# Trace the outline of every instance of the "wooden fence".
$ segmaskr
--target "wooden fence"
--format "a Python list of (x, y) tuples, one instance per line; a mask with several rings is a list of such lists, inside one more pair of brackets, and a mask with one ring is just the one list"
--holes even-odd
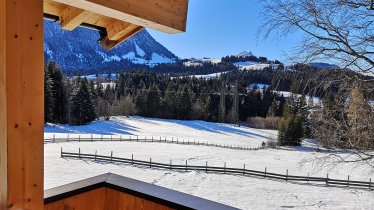
[(57, 137), (53, 136), (52, 138), (45, 138), (44, 141), (45, 143), (68, 142), (95, 142), (102, 141), (133, 142), (145, 142), (164, 143), (175, 144), (188, 145), (205, 146), (223, 148), (237, 150), (252, 150), (250, 151), (264, 149), (268, 148), (263, 146), (256, 147), (252, 147), (240, 145), (233, 145), (213, 143), (206, 142), (193, 140), (180, 140), (179, 138), (171, 137), (150, 137), (128, 136), (116, 135), (118, 136), (110, 135), (102, 135), (98, 137), (95, 137), (92, 135), (88, 137), (87, 136), (83, 137), (80, 135), (77, 137), (71, 137), (69, 134), (65, 137)]
[(362, 181), (358, 181), (350, 180), (349, 174), (346, 180), (336, 179), (332, 179), (327, 176), (325, 177), (321, 177), (305, 176), (296, 176), (288, 174), (288, 168), (285, 174), (281, 174), (268, 172), (266, 167), (264, 171), (260, 171), (247, 169), (245, 163), (242, 168), (234, 168), (226, 167), (226, 162), (223, 167), (208, 166), (208, 162), (206, 162), (205, 166), (189, 165), (187, 159), (184, 165), (180, 165), (172, 164), (171, 160), (169, 164), (153, 162), (151, 157), (149, 161), (139, 160), (134, 159), (133, 154), (131, 158), (126, 158), (114, 157), (112, 151), (110, 156), (98, 155), (96, 151), (95, 154), (82, 154), (79, 147), (79, 153), (64, 152), (61, 147), (61, 158), (70, 158), (83, 159), (95, 161), (103, 161), (107, 162), (116, 163), (129, 164), (137, 166), (145, 166), (151, 168), (165, 169), (169, 170), (184, 171), (202, 171), (207, 173), (212, 172), (212, 173), (225, 174), (248, 176), (253, 176), (266, 178), (271, 179), (290, 181), (297, 182), (302, 182), (320, 184), (335, 186), (351, 187), (362, 188), (372, 190), (373, 188), (373, 184), (370, 177), (369, 182)]

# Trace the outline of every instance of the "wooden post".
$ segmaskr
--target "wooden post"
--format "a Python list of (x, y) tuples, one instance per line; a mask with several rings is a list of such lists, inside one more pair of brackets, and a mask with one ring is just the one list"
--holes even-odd
[(81, 149), (79, 147), (79, 154), (78, 152), (79, 156), (78, 156), (80, 160), (81, 158)]
[(113, 160), (112, 161), (113, 158), (113, 151), (111, 151), (111, 163)]
[(309, 183), (309, 173), (308, 171), (307, 178), (307, 183)]
[(187, 169), (188, 165), (187, 167), (188, 164), (186, 159), (186, 166), (185, 170), (187, 173)]
[(287, 168), (286, 175), (286, 181), (288, 181), (288, 170)]
[(349, 183), (350, 177), (348, 174), (347, 183), (347, 187), (349, 187)]
[(371, 189), (371, 177), (369, 180), (369, 189)]
[(134, 155), (132, 153), (132, 165), (134, 165)]
[(170, 160), (170, 171), (172, 168), (172, 160)]
[(206, 161), (206, 174), (208, 171), (208, 161)]
[(265, 179), (267, 176), (267, 167), (265, 167)]
[(150, 157), (150, 162), (149, 165), (151, 169), (151, 167), (152, 157), (151, 159)]
[(243, 170), (243, 175), (245, 175), (245, 169), (246, 165), (244, 163)]
[(95, 156), (94, 161), (98, 160), (97, 159), (97, 149), (95, 152)]
[(326, 185), (328, 185), (328, 181), (329, 177), (328, 179), (329, 175), (327, 172), (326, 181)]
[(44, 170), (43, 161), (44, 155), (43, 151), (44, 145), (44, 75), (43, 68), (44, 64), (43, 41), (43, 0), (0, 0), (0, 209), (28, 209), (32, 210), (43, 209), (43, 178)]

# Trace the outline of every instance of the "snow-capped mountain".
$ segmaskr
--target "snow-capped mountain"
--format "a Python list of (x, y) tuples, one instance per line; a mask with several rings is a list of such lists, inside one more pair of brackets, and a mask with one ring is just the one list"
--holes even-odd
[(105, 51), (97, 41), (99, 38), (99, 33), (91, 30), (80, 28), (71, 31), (61, 30), (58, 22), (45, 21), (44, 23), (45, 45), (44, 43), (45, 60), (54, 60), (61, 66), (63, 70), (73, 72), (77, 70), (87, 72), (94, 70), (124, 70), (134, 66), (137, 64), (144, 64), (152, 67), (153, 66), (160, 63), (170, 63), (179, 59), (176, 56), (153, 38), (146, 30), (141, 31), (130, 39), (110, 51)]
[(247, 57), (254, 56), (254, 55), (251, 51), (247, 50), (244, 51), (236, 55), (233, 56), (240, 57)]

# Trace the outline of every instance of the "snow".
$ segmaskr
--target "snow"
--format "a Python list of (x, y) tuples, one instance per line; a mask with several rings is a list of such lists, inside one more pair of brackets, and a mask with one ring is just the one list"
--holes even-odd
[[(180, 191), (243, 209), (371, 209), (374, 204), (374, 191), (309, 185), (305, 183), (295, 183), (258, 178), (200, 172), (179, 172), (126, 165), (68, 159), (60, 159), (60, 149), (71, 152), (77, 152), (80, 147), (82, 152), (94, 154), (97, 149), (98, 154), (109, 155), (112, 150), (115, 157), (129, 157), (133, 154), (135, 159), (156, 161), (167, 163), (171, 160), (175, 163), (184, 164), (187, 159), (189, 164), (204, 165), (207, 160), (210, 166), (223, 166), (226, 161), (227, 167), (242, 167), (245, 163), (247, 169), (262, 170), (266, 167), (268, 172), (285, 173), (288, 168), (291, 175), (312, 175), (325, 177), (328, 172), (330, 178), (345, 179), (349, 173), (351, 179), (368, 181), (370, 175), (365, 167), (348, 164), (332, 169), (320, 169), (312, 164), (300, 166), (300, 160), (321, 154), (314, 151), (318, 144), (310, 140), (305, 142), (302, 147), (287, 147), (279, 149), (270, 149), (254, 151), (245, 151), (203, 146), (136, 142), (81, 142), (45, 143), (45, 188), (47, 189), (105, 173), (110, 172)], [(55, 125), (50, 124), (45, 127), (45, 136), (50, 137), (54, 135), (59, 137), (82, 134), (88, 136), (92, 135), (96, 136), (113, 134), (148, 136), (178, 137), (180, 139), (205, 141), (212, 143), (251, 146), (256, 147), (270, 138), (275, 138), (277, 132), (272, 130), (264, 130), (200, 121), (188, 121), (142, 118), (141, 117), (114, 117), (109, 121), (96, 121), (89, 125), (81, 126)]]
[(144, 57), (146, 55), (144, 51), (139, 47), (135, 40), (134, 39), (134, 44), (136, 49), (137, 55), (142, 56), (140, 57)]
[(249, 61), (245, 61), (247, 62), (238, 62), (234, 63), (239, 69), (240, 70), (263, 70), (265, 68), (272, 66), (275, 68), (279, 65), (277, 64), (263, 64), (255, 62)]
[[(290, 97), (292, 93), (287, 91), (274, 91), (280, 95), (283, 95), (283, 97), (288, 98)], [(320, 104), (322, 103), (322, 99), (318, 97), (311, 97), (313, 98), (313, 102), (316, 106), (316, 104)], [(309, 95), (305, 95), (305, 98), (307, 102), (308, 102), (308, 101), (310, 97)], [(296, 97), (300, 97), (303, 95), (299, 94), (295, 94)]]
[(156, 53), (152, 53), (152, 59), (150, 60), (148, 65), (162, 64), (165, 63), (171, 63), (175, 62), (175, 61), (171, 59), (164, 56), (162, 56)]
[(252, 88), (257, 87), (259, 89), (269, 88), (271, 85), (260, 83), (252, 83), (254, 84), (250, 84), (248, 87), (251, 89), (254, 89)]
[(254, 55), (251, 51), (247, 50), (246, 50), (234, 56), (239, 57), (247, 57), (254, 56)]

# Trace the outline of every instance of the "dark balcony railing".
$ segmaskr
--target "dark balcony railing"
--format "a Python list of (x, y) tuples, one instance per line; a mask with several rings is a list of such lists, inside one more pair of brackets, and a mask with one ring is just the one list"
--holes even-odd
[(149, 210), (156, 209), (160, 210), (181, 209), (223, 210), (232, 210), (237, 208), (228, 206), (204, 199), (190, 195), (132, 179), (109, 173), (80, 181), (52, 189), (46, 190), (44, 196), (45, 210), (60, 210), (72, 209), (79, 210), (109, 210), (126, 209), (130, 210), (134, 209), (144, 209)]

